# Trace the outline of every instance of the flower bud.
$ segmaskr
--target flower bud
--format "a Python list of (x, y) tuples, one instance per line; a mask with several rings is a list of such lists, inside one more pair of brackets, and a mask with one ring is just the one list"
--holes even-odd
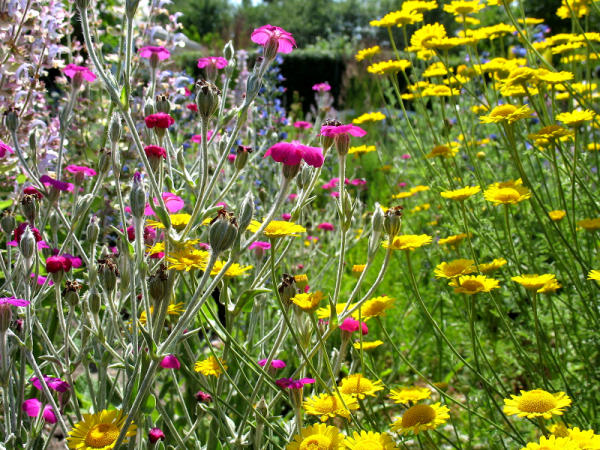
[(0, 220), (0, 226), (5, 233), (9, 235), (13, 233), (13, 231), (16, 227), (16, 220), (14, 214), (9, 210), (3, 210)]
[(335, 135), (334, 141), (338, 155), (340, 156), (344, 156), (348, 154), (349, 149), (350, 137), (348, 134), (340, 134), (336, 136)]
[(289, 306), (291, 302), (291, 298), (295, 297), (297, 290), (294, 277), (288, 274), (284, 273), (282, 276), (282, 282), (278, 287), (278, 291), (280, 295), (282, 301), (284, 305)]
[(216, 253), (220, 253), (228, 249), (233, 245), (238, 233), (238, 226), (234, 215), (222, 209), (217, 212), (217, 217), (211, 221), (211, 225), (209, 231), (209, 243), (212, 249)]
[(12, 318), (12, 308), (11, 304), (7, 303), (2, 303), (0, 306), (0, 334), (6, 333), (10, 326)]
[(309, 187), (310, 181), (312, 177), (312, 171), (308, 165), (305, 165), (302, 169), (299, 176), (296, 178), (296, 182), (299, 189), (302, 190)]
[(82, 287), (82, 285), (76, 281), (66, 281), (64, 289), (62, 293), (64, 300), (72, 307), (76, 307), (79, 303), (79, 292)]
[(138, 7), (139, 3), (140, 0), (126, 0), (125, 5), (126, 14), (127, 18), (132, 19), (134, 17)]
[(261, 87), (262, 83), (262, 79), (255, 73), (251, 73), (247, 79), (246, 88), (246, 96), (245, 103), (248, 104), (252, 102), (258, 93)]
[(401, 225), (403, 212), (403, 206), (397, 206), (387, 210), (384, 216), (384, 220), (383, 225), (385, 231), (388, 235), (391, 240), (397, 235), (398, 235), (401, 229)]
[(149, 431), (149, 435), (148, 437), (151, 444), (155, 444), (156, 443), (160, 440), (165, 440), (165, 435), (163, 431), (159, 428), (151, 428)]
[(88, 300), (90, 311), (90, 312), (96, 316), (98, 315), (100, 310), (101, 304), (101, 297), (96, 288), (92, 286), (92, 288), (89, 292)]
[(283, 175), (287, 180), (291, 180), (299, 173), (301, 166), (301, 164), (291, 165), (283, 164), (282, 167), (282, 171)]
[(100, 150), (100, 153), (98, 161), (98, 172), (99, 174), (103, 174), (107, 173), (110, 167), (112, 161), (111, 150), (105, 148)]
[(200, 403), (204, 403), (207, 404), (211, 403), (213, 399), (211, 395), (202, 391), (198, 391), (195, 395), (196, 400)]
[(11, 106), (4, 114), (4, 122), (7, 129), (11, 132), (16, 132), (19, 126), (19, 121), (18, 110)]
[(237, 149), (235, 162), (235, 166), (236, 170), (241, 171), (245, 166), (247, 162), (250, 153), (252, 153), (252, 148), (248, 146), (239, 145)]
[(264, 46), (264, 58), (268, 61), (274, 60), (277, 54), (279, 47), (279, 37), (272, 34), (267, 41)]
[(239, 215), (238, 228), (240, 232), (244, 232), (250, 223), (252, 219), (254, 211), (254, 198), (251, 192), (248, 192), (244, 198), (241, 205), (239, 209)]
[(166, 266), (162, 263), (154, 274), (149, 277), (148, 282), (149, 293), (151, 298), (154, 301), (156, 309), (164, 301), (168, 293), (168, 276), (166, 270)]
[(160, 112), (168, 114), (171, 110), (171, 106), (168, 95), (161, 94), (156, 96), (156, 100), (155, 103), (157, 112)]
[(37, 152), (37, 136), (35, 130), (30, 133), (28, 141), (29, 141), (29, 147), (30, 155), (34, 157), (36, 156)]
[(19, 248), (23, 256), (26, 260), (30, 260), (32, 258), (37, 247), (35, 236), (29, 226), (27, 226), (20, 239), (19, 244)]
[(132, 185), (130, 196), (130, 203), (132, 216), (135, 218), (140, 219), (144, 216), (144, 214), (146, 203), (146, 194), (140, 173), (136, 172), (134, 175)]
[(116, 113), (112, 114), (110, 122), (108, 132), (108, 136), (111, 143), (113, 147), (116, 147), (121, 137), (122, 131), (122, 127), (120, 115)]
[(99, 218), (96, 216), (92, 216), (86, 230), (86, 234), (88, 241), (93, 244), (94, 246), (97, 241), (99, 234), (100, 230), (99, 225)]
[(153, 100), (149, 99), (148, 99), (144, 105), (144, 116), (149, 116), (155, 113), (155, 106)]
[(221, 92), (219, 88), (211, 82), (205, 80), (201, 80), (195, 84), (198, 90), (196, 97), (196, 103), (198, 107), (198, 112), (201, 118), (206, 122), (216, 111), (220, 103), (220, 98)]
[(373, 232), (379, 233), (383, 230), (384, 216), (383, 210), (381, 208), (380, 204), (376, 202), (375, 205), (375, 209), (373, 214), (371, 223)]
[(108, 255), (108, 257), (99, 259), (97, 268), (101, 284), (107, 293), (112, 293), (116, 286), (117, 277), (119, 276), (119, 272), (116, 264), (113, 259), (112, 255)]
[(225, 58), (229, 61), (233, 60), (235, 55), (235, 52), (233, 44), (231, 40), (227, 42), (228, 43), (224, 46), (223, 53)]
[(29, 223), (33, 224), (37, 216), (38, 209), (37, 200), (37, 196), (28, 194), (25, 194), (21, 200), (21, 205), (23, 213)]

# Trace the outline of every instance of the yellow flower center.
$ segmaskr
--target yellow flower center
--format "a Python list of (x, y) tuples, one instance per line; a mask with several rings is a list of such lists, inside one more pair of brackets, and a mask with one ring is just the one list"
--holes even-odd
[(556, 407), (557, 403), (555, 397), (550, 393), (540, 390), (532, 390), (534, 391), (527, 392), (522, 395), (518, 402), (518, 406), (519, 410), (529, 413), (544, 413)]
[(502, 105), (495, 108), (490, 115), (493, 117), (505, 117), (505, 118), (516, 111), (516, 107), (512, 105), (508, 104), (504, 105)]
[(461, 287), (469, 291), (476, 291), (484, 288), (484, 286), (480, 281), (473, 279), (472, 279), (464, 281), (461, 285)]
[(426, 424), (431, 422), (435, 419), (436, 415), (435, 410), (431, 406), (422, 404), (420, 405), (416, 405), (408, 409), (402, 417), (402, 428), (409, 428), (421, 424)]
[(501, 201), (504, 202), (518, 201), (520, 197), (520, 195), (518, 191), (512, 188), (500, 188), (496, 193), (496, 198)]
[(384, 446), (380, 443), (378, 439), (372, 438), (363, 438), (365, 439), (361, 439), (361, 441), (356, 443), (353, 447), (354, 450), (384, 450)]
[(324, 435), (319, 434), (313, 435), (307, 437), (302, 441), (300, 445), (299, 450), (330, 450), (332, 444), (330, 438)]
[(119, 435), (120, 431), (118, 427), (111, 423), (101, 423), (92, 427), (88, 432), (85, 438), (85, 445), (92, 448), (103, 448), (115, 442)]

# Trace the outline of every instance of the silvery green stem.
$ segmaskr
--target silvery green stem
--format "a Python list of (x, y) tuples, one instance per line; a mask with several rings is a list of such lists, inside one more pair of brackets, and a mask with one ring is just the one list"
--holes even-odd
[[(142, 290), (142, 299), (146, 313), (146, 327), (150, 335), (153, 336), (153, 321), (152, 312), (149, 299), (145, 277), (146, 275), (146, 263), (144, 255), (143, 234), (144, 233), (143, 226), (143, 219), (141, 218), (134, 217), (135, 247), (135, 252), (136, 260), (135, 267), (137, 270), (136, 276), (139, 277)], [(136, 274), (136, 271), (132, 270), (132, 274)], [(134, 317), (134, 320), (138, 320), (138, 317)], [(136, 299), (132, 299), (134, 302)]]
[(25, 170), (31, 181), (37, 185), (36, 187), (45, 191), (45, 188), (29, 167), (25, 159), (16, 134), (16, 131), (11, 131), (11, 137), (13, 142), (14, 148), (21, 165)]
[(127, 22), (126, 38), (125, 71), (125, 78), (124, 83), (127, 103), (129, 103), (129, 99), (131, 88), (131, 63), (132, 57), (133, 35), (133, 17), (127, 16), (126, 20)]
[(336, 278), (334, 291), (331, 302), (329, 323), (332, 323), (335, 315), (336, 307), (340, 292), (343, 274), (346, 242), (346, 228), (345, 205), (347, 200), (345, 190), (345, 156), (339, 154), (338, 158), (339, 182), (340, 208), (338, 212), (339, 216), (340, 238), (340, 245), (338, 262)]

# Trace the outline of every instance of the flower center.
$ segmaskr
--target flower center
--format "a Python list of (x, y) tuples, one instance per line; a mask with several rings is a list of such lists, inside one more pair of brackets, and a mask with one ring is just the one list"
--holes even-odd
[(519, 410), (529, 413), (544, 413), (556, 407), (557, 403), (555, 397), (551, 394), (545, 391), (539, 390), (533, 390), (522, 395), (518, 402), (518, 406)]
[(302, 441), (299, 447), (299, 450), (328, 450), (332, 448), (331, 444), (332, 444), (331, 440), (325, 435), (317, 434), (319, 435), (313, 435), (309, 436)]
[(363, 439), (352, 447), (356, 450), (384, 450), (384, 448), (381, 443), (377, 440), (376, 439), (366, 438), (368, 439)]
[(402, 417), (402, 428), (408, 428), (417, 425), (430, 423), (435, 419), (436, 415), (435, 410), (431, 406), (427, 405), (415, 405), (407, 410)]
[(93, 426), (86, 435), (85, 442), (86, 446), (93, 448), (103, 448), (115, 442), (119, 435), (120, 431), (118, 427), (111, 423), (101, 423)]
[(512, 188), (500, 188), (497, 192), (497, 198), (503, 202), (516, 201), (520, 198), (520, 195), (518, 191)]
[(476, 280), (467, 280), (462, 283), (460, 286), (469, 291), (476, 291), (484, 288), (484, 286), (480, 281)]
[(498, 107), (493, 111), (491, 115), (497, 117), (506, 117), (516, 111), (516, 107), (512, 105), (508, 104), (507, 105), (503, 105)]

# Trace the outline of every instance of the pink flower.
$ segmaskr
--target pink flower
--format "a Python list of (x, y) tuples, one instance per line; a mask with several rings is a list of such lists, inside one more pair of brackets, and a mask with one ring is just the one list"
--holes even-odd
[(322, 149), (315, 147), (311, 147), (301, 144), (297, 141), (290, 142), (281, 142), (274, 145), (268, 149), (264, 156), (264, 157), (271, 156), (276, 162), (280, 162), (286, 165), (298, 165), (303, 160), (309, 165), (315, 167), (322, 167), (324, 160)]
[(331, 192), (330, 195), (330, 196), (335, 198), (339, 198), (339, 194), (340, 195), (338, 191), (333, 191), (335, 192)]
[(18, 299), (13, 296), (9, 297), (4, 297), (0, 298), (0, 305), (10, 305), (18, 307), (23, 307), (29, 305), (30, 303), (29, 301), (22, 299)]
[(97, 172), (93, 169), (88, 167), (75, 165), (69, 165), (64, 168), (68, 171), (73, 174), (82, 174), (82, 176), (93, 176), (97, 175)]
[[(48, 278), (41, 275), (38, 275), (36, 281), (37, 284), (41, 286), (42, 285), (44, 285), (47, 279)], [(52, 286), (54, 284), (52, 280), (48, 281), (48, 286)], [(36, 274), (30, 274), (31, 278), (36, 278), (35, 275)]]
[(266, 50), (270, 48), (274, 49), (276, 53), (290, 53), (296, 45), (296, 43), (291, 33), (288, 32), (279, 27), (267, 24), (254, 30), (251, 35), (251, 40), (255, 43), (263, 46)]
[[(65, 381), (59, 378), (47, 376), (44, 376), (44, 379), (48, 387), (53, 390), (59, 392), (65, 392), (70, 389), (70, 385)], [(34, 377), (29, 380), (35, 388), (39, 390), (43, 390), (42, 385), (38, 377)]]
[(198, 107), (196, 103), (190, 103), (186, 105), (186, 107), (187, 109), (194, 112), (198, 112)]
[(403, 154), (401, 157), (402, 159), (407, 160), (411, 158), (411, 155), (409, 154)]
[[(172, 193), (168, 192), (164, 192), (162, 195), (166, 208), (169, 213), (175, 213), (181, 210), (185, 205), (184, 201), (178, 196)], [(156, 215), (148, 202), (145, 207), (144, 214), (148, 216)], [(125, 212), (131, 213), (131, 208), (129, 206), (125, 207)], [(158, 203), (158, 199), (154, 197), (154, 203), (157, 204)]]
[(289, 221), (291, 218), (291, 214), (287, 213), (283, 213), (281, 216), (282, 219), (286, 221)]
[(78, 74), (83, 79), (89, 82), (93, 82), (96, 78), (96, 75), (88, 68), (83, 66), (79, 66), (74, 64), (68, 64), (63, 70), (64, 74), (68, 77), (72, 79)]
[(309, 378), (303, 378), (298, 380), (294, 380), (291, 378), (282, 378), (275, 381), (276, 385), (283, 389), (298, 389), (302, 388), (306, 384), (311, 384), (315, 383), (315, 379)]
[(46, 186), (51, 186), (60, 191), (67, 191), (72, 192), (74, 189), (74, 185), (71, 183), (65, 182), (58, 180), (54, 179), (47, 175), (42, 175), (39, 180)]
[(63, 256), (51, 256), (46, 259), (46, 265), (45, 265), (47, 273), (57, 273), (62, 271), (67, 272), (71, 270), (72, 264), (71, 259), (67, 257)]
[(160, 367), (167, 369), (180, 369), (181, 365), (177, 357), (176, 356), (171, 354), (164, 357), (160, 363)]
[(337, 178), (332, 178), (329, 182), (324, 184), (320, 187), (323, 187), (321, 188), (327, 190), (335, 188), (338, 184), (339, 182), (339, 178), (335, 177)]
[[(25, 400), (22, 404), (22, 410), (30, 417), (36, 418), (39, 414), (42, 407), (42, 403), (36, 398)], [(46, 423), (53, 424), (57, 422), (57, 419), (51, 406), (52, 405), (46, 404), (43, 409), (42, 416)]]
[(268, 242), (258, 241), (254, 241), (248, 248), (249, 250), (256, 249), (260, 249), (267, 250), (271, 248), (271, 244)]
[(40, 232), (37, 228), (33, 227), (27, 222), (23, 222), (17, 226), (13, 232), (13, 237), (17, 244), (18, 245), (24, 232), (27, 227), (29, 227), (33, 234), (37, 243), (43, 240)]
[(320, 135), (334, 138), (341, 135), (350, 135), (356, 137), (364, 137), (367, 133), (365, 130), (358, 126), (350, 124), (336, 126), (334, 125), (325, 125), (321, 127)]
[(320, 224), (316, 227), (319, 229), (327, 231), (333, 231), (334, 229), (334, 225), (328, 222), (324, 222)]
[(166, 129), (175, 123), (174, 119), (169, 114), (160, 112), (159, 113), (151, 114), (144, 119), (146, 124), (147, 128), (157, 128)]
[[(271, 361), (271, 367), (275, 369), (281, 369), (286, 367), (286, 365), (284, 361), (277, 359), (275, 359)], [(262, 367), (266, 366), (267, 360), (268, 359), (262, 359), (258, 361), (258, 364)]]
[(159, 440), (165, 440), (165, 435), (163, 431), (159, 428), (151, 428), (149, 431), (149, 437), (148, 435), (149, 440), (152, 444), (156, 443)]
[(201, 403), (205, 403), (207, 404), (212, 402), (212, 396), (209, 394), (202, 391), (198, 391), (195, 395), (196, 400)]
[(140, 57), (150, 59), (153, 55), (160, 60), (164, 60), (170, 57), (170, 53), (165, 47), (159, 46), (146, 46), (139, 49), (139, 53)]
[(347, 317), (339, 327), (343, 331), (350, 333), (352, 333), (361, 329), (362, 334), (365, 335), (368, 333), (368, 327), (364, 322), (360, 322), (352, 317)]
[(398, 185), (399, 187), (403, 188), (407, 186), (407, 183), (405, 182), (399, 182)]
[(312, 90), (321, 93), (327, 92), (331, 90), (331, 87), (328, 82), (322, 82), (324, 83), (319, 83), (312, 86)]
[(23, 188), (23, 193), (27, 195), (35, 195), (40, 201), (43, 197), (43, 194), (35, 188), (31, 186), (30, 186)]
[[(192, 137), (190, 139), (191, 142), (200, 144), (202, 140), (202, 135), (200, 134), (196, 134), (198, 135), (192, 135)], [(211, 141), (210, 140), (214, 134), (214, 132), (213, 130), (209, 130), (207, 133), (207, 141)]]
[(366, 180), (362, 179), (354, 179), (349, 181), (347, 179), (346, 183), (348, 183), (354, 186), (359, 186), (366, 185)]
[(298, 196), (298, 194), (294, 193), (292, 193), (288, 195), (288, 199), (291, 201), (294, 201)]
[(198, 59), (197, 67), (202, 69), (207, 67), (212, 66), (217, 69), (222, 69), (227, 66), (228, 62), (225, 58), (221, 57), (216, 57), (213, 56), (209, 57), (203, 57)]
[(229, 153), (227, 157), (228, 161), (233, 162), (234, 162), (236, 158), (236, 154), (232, 153)]
[(7, 154), (14, 154), (14, 150), (7, 144), (0, 140), (0, 158), (4, 158), (6, 155)]
[(153, 145), (149, 145), (145, 147), (144, 146), (144, 151), (147, 157), (150, 158), (157, 158), (157, 159), (161, 158), (166, 159), (167, 155), (166, 150), (163, 148), (159, 146)]
[[(81, 267), (83, 264), (81, 258), (68, 254), (61, 255), (68, 259), (71, 263), (71, 267), (75, 269)], [(58, 255), (59, 251), (60, 250), (55, 248), (52, 252), (52, 256), (54, 256)]]
[(302, 121), (297, 121), (292, 125), (296, 128), (303, 129), (308, 129), (312, 128), (312, 124), (310, 122)]

